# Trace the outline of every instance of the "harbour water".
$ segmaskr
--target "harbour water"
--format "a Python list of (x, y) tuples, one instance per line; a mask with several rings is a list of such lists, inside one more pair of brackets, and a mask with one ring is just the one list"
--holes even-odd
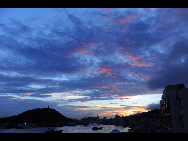
[[(82, 125), (72, 126), (54, 127), (52, 127), (56, 130), (63, 130), (62, 133), (109, 133), (113, 130), (116, 129), (120, 131), (121, 132), (128, 132), (129, 127), (125, 127), (125, 129), (123, 126), (111, 125), (106, 125), (100, 124), (95, 126), (100, 127), (102, 126), (103, 127), (102, 130), (92, 130), (93, 124), (90, 124), (86, 126)], [(46, 130), (49, 130), (47, 129), (51, 127), (38, 127), (36, 128), (20, 129), (10, 128), (12, 129), (2, 129), (1, 128), (0, 133), (45, 133)]]

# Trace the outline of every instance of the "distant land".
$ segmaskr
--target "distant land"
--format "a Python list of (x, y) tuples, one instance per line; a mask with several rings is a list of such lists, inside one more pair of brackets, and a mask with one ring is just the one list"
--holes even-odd
[(154, 118), (155, 113), (156, 114), (160, 114), (160, 109), (156, 109), (152, 110), (149, 110), (151, 111), (139, 113), (128, 116), (123, 117), (126, 119), (133, 118), (138, 120), (142, 118)]
[(35, 123), (46, 123), (44, 124), (48, 123), (48, 125), (51, 125), (52, 122), (61, 123), (60, 125), (63, 125), (69, 123), (67, 122), (72, 122), (72, 120), (66, 117), (54, 109), (47, 107), (49, 108), (40, 108), (29, 110), (17, 115), (18, 116), (13, 116), (4, 118), (0, 118), (0, 123), (8, 123), (6, 122), (15, 123), (13, 124), (18, 123), (28, 122)]
[[(49, 108), (40, 108), (29, 110), (15, 116), (8, 117), (4, 118), (0, 118), (0, 123), (4, 123), (17, 124), (22, 123), (22, 124), (26, 122), (29, 123), (33, 123), (38, 126), (64, 126), (71, 122), (74, 122), (74, 120), (66, 117), (54, 109), (47, 107)], [(160, 114), (160, 110), (159, 109), (155, 109), (147, 112), (139, 113), (133, 115), (122, 117), (122, 121), (123, 120), (127, 123), (131, 124), (130, 121), (131, 120), (133, 119), (137, 121), (140, 121), (141, 118), (149, 118), (153, 119), (154, 118), (154, 114)], [(114, 123), (109, 123), (112, 124)]]

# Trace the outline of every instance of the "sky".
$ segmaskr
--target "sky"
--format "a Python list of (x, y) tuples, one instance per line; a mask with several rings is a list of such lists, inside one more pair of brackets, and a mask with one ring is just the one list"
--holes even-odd
[(5, 117), (16, 115), (28, 110), (36, 108), (45, 108), (49, 107), (55, 109), (64, 115), (69, 118), (82, 118), (86, 116), (95, 116), (112, 118), (116, 115), (125, 116), (159, 108), (159, 103), (164, 89), (166, 85), (184, 84), (188, 87), (188, 9), (184, 8), (180, 9), (172, 8), (115, 8), (54, 8), (34, 9), (0, 8), (0, 117)]

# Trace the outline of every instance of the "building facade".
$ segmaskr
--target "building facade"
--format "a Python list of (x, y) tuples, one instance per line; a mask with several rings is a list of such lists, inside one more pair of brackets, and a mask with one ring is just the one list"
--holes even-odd
[(165, 86), (162, 97), (160, 103), (160, 116), (161, 122), (160, 120), (161, 126), (161, 131), (164, 132), (168, 132), (179, 133), (181, 132), (188, 133), (188, 121), (187, 123), (188, 115), (188, 88), (185, 88), (184, 84), (178, 84), (176, 85), (171, 85)]
[(159, 128), (160, 126), (160, 114), (154, 114), (154, 126)]

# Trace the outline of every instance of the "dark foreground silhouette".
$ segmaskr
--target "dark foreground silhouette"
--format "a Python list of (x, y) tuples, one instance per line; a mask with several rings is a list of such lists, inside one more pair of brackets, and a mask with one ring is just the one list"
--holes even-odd
[(9, 123), (10, 127), (16, 124), (25, 123), (23, 124), (32, 123), (39, 127), (45, 127), (50, 126), (55, 127), (59, 126), (63, 126), (70, 122), (72, 122), (72, 120), (66, 117), (54, 109), (50, 108), (39, 108), (35, 109), (29, 110), (17, 115), (18, 116), (13, 116), (4, 118), (0, 118), (0, 123)]

